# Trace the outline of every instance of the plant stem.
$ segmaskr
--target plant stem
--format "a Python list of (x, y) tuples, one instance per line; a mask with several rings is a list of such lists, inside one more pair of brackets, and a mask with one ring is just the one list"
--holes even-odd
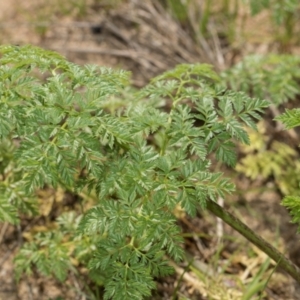
[(261, 250), (265, 253), (277, 263), (280, 268), (286, 272), (292, 277), (300, 284), (300, 269), (286, 257), (281, 253), (274, 247), (261, 237), (258, 235), (231, 213), (227, 211), (212, 200), (207, 200), (207, 209), (237, 231), (241, 234), (248, 240), (255, 245)]

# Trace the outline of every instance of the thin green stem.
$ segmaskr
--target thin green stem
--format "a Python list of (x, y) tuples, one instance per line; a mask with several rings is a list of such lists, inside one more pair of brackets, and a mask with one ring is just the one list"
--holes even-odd
[(300, 269), (281, 253), (274, 247), (265, 240), (260, 236), (258, 235), (246, 225), (242, 222), (236, 217), (234, 215), (227, 211), (212, 200), (207, 200), (207, 209), (241, 234), (248, 240), (269, 256), (271, 258), (278, 264), (278, 267), (285, 271), (299, 283), (300, 283)]
[(168, 124), (166, 128), (164, 142), (160, 152), (160, 155), (163, 156), (167, 147), (169, 139), (167, 132), (170, 129), (172, 121), (173, 113), (177, 105), (182, 99), (180, 96), (181, 91), (183, 86), (187, 83), (188, 83), (190, 79), (189, 78), (186, 80), (181, 80), (180, 84), (179, 84), (178, 88), (174, 97), (170, 94), (169, 95), (172, 100), (173, 103), (172, 104), (171, 110), (168, 119)]

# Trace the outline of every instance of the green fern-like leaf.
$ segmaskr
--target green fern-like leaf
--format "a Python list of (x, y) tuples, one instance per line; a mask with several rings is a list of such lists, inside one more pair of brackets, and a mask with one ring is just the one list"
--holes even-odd
[(276, 120), (278, 120), (282, 122), (285, 125), (286, 129), (290, 129), (295, 127), (300, 126), (300, 109), (295, 109), (289, 110), (287, 109), (284, 113), (277, 117)]
[(183, 257), (182, 236), (174, 215), (174, 209), (179, 205), (193, 217), (199, 207), (205, 208), (208, 199), (214, 200), (234, 190), (233, 184), (220, 173), (214, 172), (211, 167), (214, 157), (233, 167), (236, 161), (235, 142), (249, 143), (245, 126), (254, 127), (264, 108), (269, 104), (265, 101), (251, 98), (240, 92), (227, 91), (219, 85), (220, 79), (211, 66), (198, 64), (193, 65), (183, 64), (155, 78), (144, 88), (138, 91), (128, 88), (128, 72), (93, 66), (81, 66), (68, 62), (58, 54), (29, 46), (22, 47), (2, 46), (0, 62), (0, 156), (2, 160), (0, 166), (0, 220), (18, 223), (20, 213), (37, 213), (35, 197), (36, 191), (48, 188), (61, 189), (70, 193), (80, 202), (80, 209), (74, 204), (75, 210), (57, 216), (54, 226), (36, 234), (30, 233), (30, 241), (24, 245), (15, 259), (17, 276), (21, 277), (22, 272), (30, 273), (34, 267), (41, 273), (64, 281), (79, 263), (90, 270), (90, 279), (104, 286), (104, 299), (142, 299), (151, 295), (151, 290), (155, 287), (154, 278), (171, 274), (172, 270), (166, 262), (166, 256), (178, 261)]
[(299, 57), (286, 55), (273, 55), (261, 56), (251, 56), (247, 57), (242, 61), (230, 69), (222, 73), (222, 77), (225, 81), (233, 90), (246, 92), (257, 98), (270, 100), (273, 104), (277, 106), (290, 100), (294, 100), (300, 89), (299, 82), (300, 73), (299, 72), (299, 66), (300, 62)]
[[(286, 196), (282, 202), (283, 205), (289, 210), (292, 217), (292, 222), (298, 224), (300, 224), (300, 197), (298, 196)], [(300, 226), (298, 229), (299, 233), (300, 231)]]

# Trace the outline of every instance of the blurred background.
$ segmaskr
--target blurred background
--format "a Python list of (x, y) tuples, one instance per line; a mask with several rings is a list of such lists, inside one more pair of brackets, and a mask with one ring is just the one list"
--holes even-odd
[[(300, 245), (295, 226), (291, 224), (289, 214), (279, 203), (285, 195), (299, 193), (300, 168), (298, 147), (299, 135), (297, 131), (285, 132), (273, 119), (287, 108), (299, 107), (300, 81), (300, 5), (298, 0), (66, 0), (7, 0), (0, 3), (0, 44), (11, 44), (18, 45), (31, 44), (59, 52), (71, 61), (80, 64), (94, 64), (132, 71), (132, 85), (137, 88), (143, 87), (151, 78), (181, 63), (207, 63), (212, 65), (230, 88), (243, 90), (252, 96), (268, 99), (272, 104), (263, 121), (259, 123), (258, 132), (250, 132), (251, 146), (239, 146), (239, 162), (235, 170), (220, 169), (234, 180), (237, 186), (237, 193), (220, 204), (230, 208), (244, 222), (300, 265)], [(178, 219), (185, 236), (185, 250), (196, 259), (191, 266), (188, 259), (180, 265), (174, 265), (176, 272), (173, 277), (158, 279), (158, 291), (154, 292), (152, 299), (300, 299), (300, 290), (291, 278), (280, 272), (273, 273), (275, 266), (264, 254), (228, 227), (206, 212), (200, 212), (193, 220), (179, 210)], [(60, 284), (51, 279), (42, 277), (37, 274), (23, 278), (17, 286), (13, 277), (13, 256), (19, 245), (16, 241), (15, 229), (8, 224), (0, 225), (0, 300), (63, 299), (91, 299), (83, 285), (74, 278), (69, 278), (65, 284)], [(32, 227), (21, 230), (21, 235), (27, 237)], [(47, 199), (54, 196), (46, 193), (40, 196)]]
[(58, 51), (72, 61), (79, 63), (93, 63), (125, 68), (132, 71), (135, 85), (142, 85), (155, 75), (180, 63), (206, 62), (214, 65), (218, 71), (229, 67), (248, 54), (287, 53), (297, 54), (300, 50), (299, 45), (299, 6), (296, 0), (213, 0), (209, 1), (197, 0), (89, 0), (68, 0), (64, 1), (54, 0), (33, 0), (27, 1), (11, 0), (0, 2), (0, 40), (2, 44), (8, 43), (20, 45), (29, 43)]

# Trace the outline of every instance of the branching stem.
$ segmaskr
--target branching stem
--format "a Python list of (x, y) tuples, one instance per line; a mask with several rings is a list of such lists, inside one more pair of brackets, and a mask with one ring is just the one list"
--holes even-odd
[(300, 284), (300, 269), (286, 257), (270, 244), (260, 236), (258, 235), (246, 225), (242, 222), (239, 219), (216, 203), (208, 199), (207, 204), (207, 209), (241, 234), (248, 240), (256, 246), (265, 253), (277, 263), (280, 268), (286, 272), (292, 277)]

